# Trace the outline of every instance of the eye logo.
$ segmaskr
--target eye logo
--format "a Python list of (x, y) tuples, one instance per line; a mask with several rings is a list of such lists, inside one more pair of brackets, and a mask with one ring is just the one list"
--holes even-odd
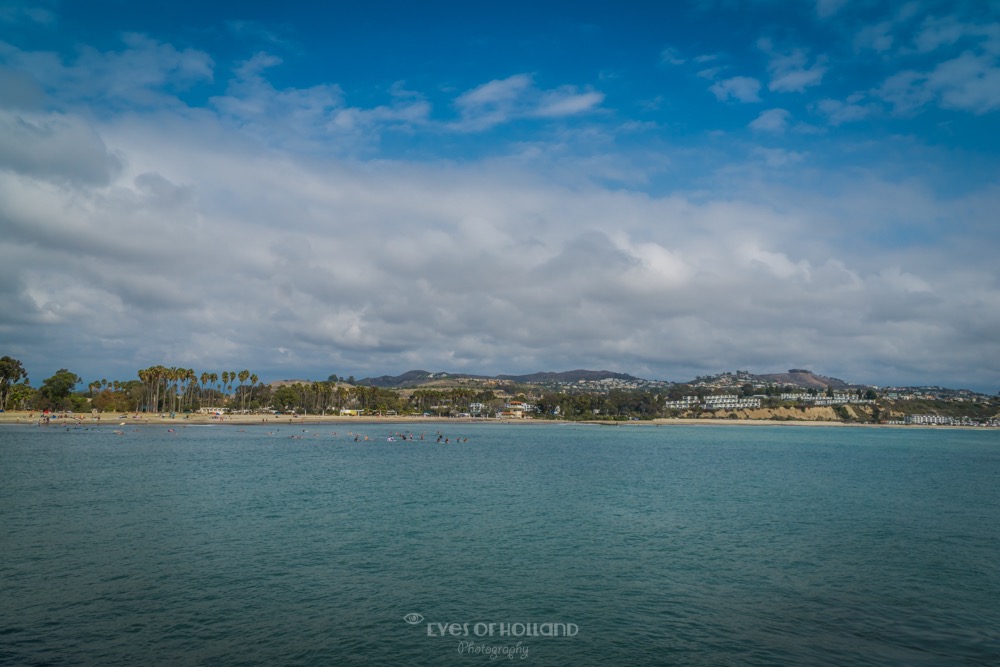
[(418, 624), (422, 622), (424, 618), (423, 616), (417, 613), (410, 613), (403, 617), (403, 620), (409, 624), (414, 625)]

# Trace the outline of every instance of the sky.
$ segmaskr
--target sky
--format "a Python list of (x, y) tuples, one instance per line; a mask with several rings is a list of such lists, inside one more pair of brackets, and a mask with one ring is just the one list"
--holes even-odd
[(763, 373), (805, 368), (852, 382), (880, 385), (932, 384), (997, 393), (1000, 380), (1000, 4), (991, 1), (723, 0), (696, 2), (186, 2), (0, 0), (0, 353), (22, 360), (34, 385), (61, 367), (91, 379), (134, 379), (136, 370), (158, 364), (212, 372), (249, 369), (265, 380), (396, 374), (412, 369), (487, 374), (602, 368), (672, 382), (734, 369)]

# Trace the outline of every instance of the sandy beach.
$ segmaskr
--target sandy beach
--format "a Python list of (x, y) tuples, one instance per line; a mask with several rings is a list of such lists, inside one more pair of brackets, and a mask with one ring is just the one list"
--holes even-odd
[(646, 420), (620, 421), (591, 420), (575, 421), (539, 419), (511, 419), (430, 417), (405, 415), (401, 416), (281, 415), (260, 414), (234, 415), (179, 414), (172, 417), (168, 414), (122, 413), (54, 413), (45, 415), (37, 411), (9, 411), (0, 413), (0, 425), (41, 423), (48, 416), (50, 424), (124, 425), (205, 425), (304, 424), (427, 423), (481, 423), (514, 425), (579, 423), (612, 427), (688, 426), (695, 425), (721, 426), (789, 426), (825, 427), (918, 428), (978, 428), (960, 426), (881, 424), (812, 420), (665, 418)]

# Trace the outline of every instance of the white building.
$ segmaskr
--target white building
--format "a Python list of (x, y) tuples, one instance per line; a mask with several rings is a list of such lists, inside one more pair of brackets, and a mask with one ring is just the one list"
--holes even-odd
[(680, 400), (672, 401), (665, 401), (663, 405), (664, 409), (671, 409), (686, 410), (693, 407), (699, 403), (699, 398), (696, 396), (683, 396)]
[(747, 398), (734, 395), (721, 395), (719, 396), (707, 396), (702, 406), (703, 409), (710, 410), (729, 410), (755, 408), (759, 408), (761, 404), (760, 398), (751, 397)]
[(954, 423), (954, 418), (936, 415), (924, 414), (926, 415), (907, 415), (904, 419), (904, 424), (938, 425), (950, 425)]

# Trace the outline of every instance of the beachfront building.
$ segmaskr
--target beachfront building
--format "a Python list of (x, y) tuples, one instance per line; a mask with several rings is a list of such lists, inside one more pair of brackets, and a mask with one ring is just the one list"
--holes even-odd
[(228, 413), (231, 409), (224, 407), (202, 407), (198, 409), (198, 414), (224, 414)]
[(697, 406), (700, 401), (699, 396), (685, 396), (678, 400), (669, 400), (664, 402), (663, 407), (665, 409), (687, 410)]
[(533, 413), (536, 409), (535, 405), (520, 401), (511, 401), (505, 404), (503, 415), (504, 417), (523, 418), (528, 414)]
[(859, 405), (868, 404), (874, 404), (875, 400), (859, 398), (853, 394), (835, 393), (834, 397), (825, 397), (827, 396), (816, 397), (814, 403), (818, 406), (829, 406), (849, 404)]
[(710, 410), (729, 410), (758, 408), (762, 405), (760, 399), (755, 397), (742, 397), (735, 395), (721, 395), (717, 396), (707, 396), (702, 406), (703, 409)]
[(779, 399), (783, 401), (794, 401), (800, 403), (806, 403), (818, 406), (830, 406), (850, 404), (874, 404), (875, 400), (860, 398), (855, 393), (834, 392), (832, 397), (824, 394), (817, 395), (798, 392), (794, 393), (784, 393), (780, 394)]
[(908, 415), (904, 417), (904, 424), (933, 425), (951, 425), (955, 423), (954, 418), (945, 416), (926, 414), (916, 414), (912, 415)]

